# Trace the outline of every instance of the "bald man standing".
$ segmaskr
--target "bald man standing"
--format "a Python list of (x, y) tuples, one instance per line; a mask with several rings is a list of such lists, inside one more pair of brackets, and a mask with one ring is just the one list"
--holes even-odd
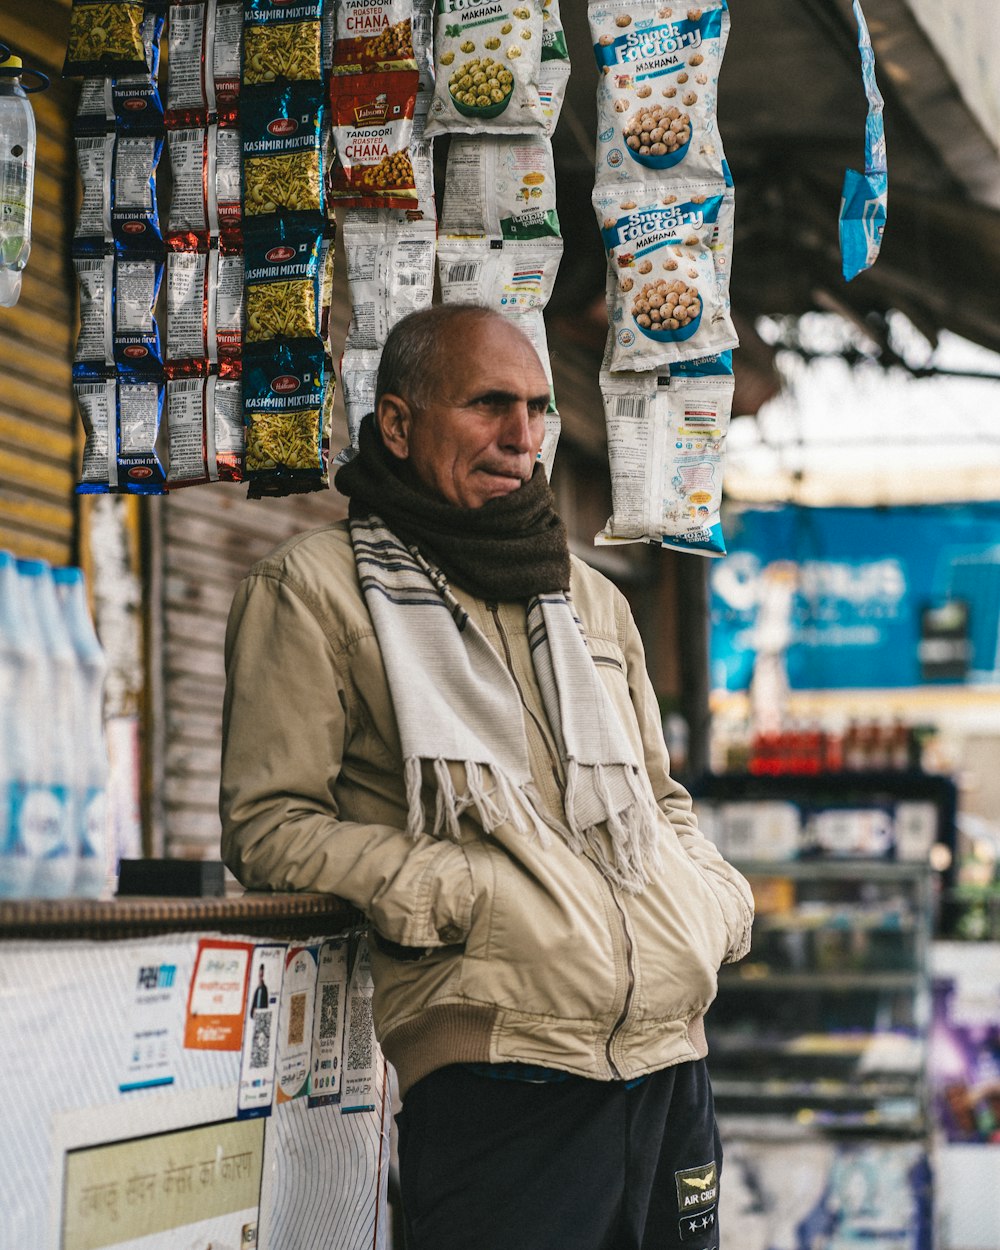
[(549, 392), (546, 374), (529, 340), (506, 318), (475, 305), (446, 305), (408, 316), (392, 329), (381, 359), (374, 412), (362, 421), (357, 454), (334, 481), (349, 501), (349, 520), (297, 537), (256, 565), (236, 593), (229, 624), (221, 802), (224, 859), (248, 888), (321, 891), (347, 898), (369, 918), (376, 1034), (400, 1081), (399, 1155), (407, 1250), (708, 1250), (717, 1246), (721, 1153), (705, 1059), (704, 1014), (715, 995), (719, 964), (743, 957), (749, 945), (753, 901), (747, 884), (698, 830), (687, 792), (672, 779), (641, 642), (624, 597), (602, 576), (572, 555), (539, 459)]

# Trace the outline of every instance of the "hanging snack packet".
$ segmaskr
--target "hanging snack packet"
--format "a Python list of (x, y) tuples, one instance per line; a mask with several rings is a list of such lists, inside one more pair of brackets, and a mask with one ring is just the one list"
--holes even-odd
[(732, 193), (721, 187), (693, 187), (652, 200), (647, 186), (596, 187), (593, 198), (609, 260), (608, 288), (610, 369), (643, 371), (735, 347), (738, 343), (730, 312), (728, 268), (732, 234)]
[(215, 302), (210, 297), (209, 275), (214, 264), (217, 269), (217, 250), (170, 250), (167, 256), (167, 375), (207, 372), (215, 337)]
[(106, 243), (111, 241), (112, 168), (114, 163), (115, 137), (113, 132), (90, 136), (78, 136), (76, 140), (77, 164), (82, 186), (82, 196), (74, 233), (73, 254), (80, 254), (83, 250), (104, 253)]
[(321, 116), (323, 107), (321, 85), (309, 82), (288, 84), (279, 91), (249, 94), (245, 92), (242, 103), (243, 159), (243, 222), (252, 217), (287, 212), (323, 213), (323, 197)]
[(727, 172), (716, 116), (718, 77), (730, 26), (726, 0), (705, 0), (701, 7), (663, 6), (656, 0), (590, 0), (589, 17), (595, 55), (599, 69), (596, 184), (623, 182), (661, 186), (668, 169), (670, 178), (691, 181), (724, 178)]
[(216, 112), (219, 125), (224, 127), (236, 125), (238, 120), (241, 67), (241, 52), (243, 21), (243, 9), (242, 0), (216, 0), (212, 66)]
[(494, 133), (523, 133), (546, 128), (539, 95), (543, 21), (540, 0), (498, 0), (470, 5), (467, 0), (438, 0), (435, 36), (436, 81), (427, 135), (454, 132), (471, 134)]
[(164, 474), (156, 450), (162, 407), (162, 384), (155, 381), (117, 381), (110, 378), (73, 383), (86, 435), (81, 477), (77, 493), (119, 493), (162, 494), (164, 486)]
[(245, 239), (245, 273), (246, 341), (251, 344), (273, 339), (306, 339), (318, 337), (320, 332), (320, 291), (322, 252), (322, 228), (280, 221), (248, 230)]
[(244, 364), (244, 412), (246, 448), (245, 465), (251, 496), (321, 489), (324, 484), (325, 466), (322, 448), (325, 365), (322, 344), (314, 343), (264, 344), (246, 352)]
[(62, 72), (63, 77), (106, 77), (143, 73), (146, 69), (146, 59), (143, 41), (143, 23), (145, 12), (144, 0), (73, 0), (66, 57)]
[(242, 140), (239, 130), (220, 126), (212, 128), (215, 142), (215, 216), (220, 237), (230, 236), (234, 241), (238, 241), (242, 220), (241, 183)]
[(722, 494), (725, 442), (731, 411), (733, 387), (732, 377), (669, 378), (655, 373), (611, 373), (602, 369), (600, 382), (605, 407), (612, 486), (613, 515), (595, 541), (598, 545), (642, 541), (708, 556), (723, 556), (726, 552), (719, 516)]
[(169, 130), (167, 134), (172, 180), (172, 191), (167, 223), (167, 244), (174, 248), (206, 248), (211, 236), (218, 233), (218, 223), (212, 191), (216, 177), (215, 163), (216, 149), (214, 138), (216, 127), (195, 126)]
[(122, 251), (148, 254), (161, 248), (162, 242), (155, 190), (155, 173), (164, 141), (159, 135), (120, 135), (115, 138), (110, 215), (111, 233), (117, 248)]
[(433, 93), (435, 77), (433, 40), (435, 0), (412, 0), (412, 11), (411, 18), (414, 56), (419, 77), (419, 92)]
[(542, 61), (561, 61), (569, 64), (569, 53), (560, 13), (560, 0), (543, 0)]
[(74, 134), (98, 135), (109, 129), (139, 133), (160, 133), (164, 123), (164, 110), (157, 82), (160, 50), (159, 45), (164, 20), (162, 14), (149, 10), (143, 23), (142, 34), (146, 60), (145, 73), (108, 78), (100, 77), (87, 78), (81, 85), (80, 97), (74, 124)]
[(322, 52), (322, 24), (323, 0), (301, 0), (293, 5), (265, 0), (245, 0), (244, 13), (242, 81), (244, 85), (264, 85), (307, 80), (318, 82), (323, 78)]
[(453, 136), (449, 144), (444, 196), (440, 225), (442, 233), (458, 235), (499, 235), (505, 240), (561, 237), (556, 202), (555, 173), (551, 141), (543, 136), (492, 136)]
[(331, 121), (335, 158), (330, 173), (328, 200), (343, 207), (407, 208), (416, 206), (417, 191), (410, 149), (418, 81), (417, 72), (404, 72), (338, 76), (331, 77)]
[(242, 482), (244, 434), (241, 384), (237, 381), (213, 376), (181, 378), (168, 381), (166, 394), (169, 449), (167, 484), (169, 488), (219, 481)]
[(391, 327), (406, 315), (430, 306), (433, 294), (436, 229), (434, 221), (392, 221), (382, 214), (345, 214), (343, 233), (352, 314), (346, 340), (347, 349), (381, 350)]
[(99, 375), (104, 373), (114, 360), (114, 306), (113, 301), (114, 279), (114, 255), (110, 252), (103, 255), (74, 256), (79, 292), (80, 325), (74, 357), (76, 377), (85, 377), (92, 373)]
[(562, 239), (551, 237), (534, 240), (506, 242), (497, 238), (459, 238), (443, 236), (438, 241), (438, 267), (443, 302), (466, 302), (481, 303), (498, 311), (517, 313), (546, 306), (550, 298), (562, 253)]
[(378, 72), (388, 70), (417, 70), (412, 25), (414, 0), (339, 0), (335, 12), (335, 38), (332, 62), (333, 74), (353, 74)]
[(336, 459), (338, 464), (347, 463), (357, 449), (360, 425), (365, 415), (374, 411), (377, 373), (381, 355), (381, 347), (377, 349), (345, 349), (340, 364), (340, 372), (350, 445), (340, 451)]
[[(228, 251), (224, 240), (220, 240), (217, 262), (217, 280), (214, 284), (215, 302), (216, 357), (218, 362), (220, 377), (240, 377), (242, 351), (244, 336), (244, 258), (241, 251)], [(209, 271), (210, 280), (209, 291), (211, 296), (213, 286), (211, 279), (212, 269), (210, 264)]]
[(215, 109), (213, 50), (216, 0), (171, 0), (168, 29), (168, 63), (166, 113), (167, 124), (178, 126), (205, 126)]

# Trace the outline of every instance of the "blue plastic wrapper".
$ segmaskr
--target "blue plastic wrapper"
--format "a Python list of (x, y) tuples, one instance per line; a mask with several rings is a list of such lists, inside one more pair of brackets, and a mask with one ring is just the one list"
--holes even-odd
[(322, 224), (301, 223), (293, 220), (263, 221), (257, 219), (246, 229), (244, 243), (244, 270), (246, 325), (246, 343), (252, 343), (275, 339), (306, 339), (318, 337), (321, 331), (321, 282), (324, 228)]
[(324, 108), (322, 83), (292, 82), (281, 88), (244, 89), (241, 103), (241, 126), (243, 137), (243, 214), (244, 228), (253, 217), (294, 214), (310, 214), (315, 221), (323, 218), (323, 196), (322, 123)]
[(163, 383), (154, 380), (128, 381), (109, 375), (103, 377), (79, 376), (74, 368), (74, 390), (86, 436), (80, 481), (76, 489), (79, 494), (103, 493), (164, 494), (165, 473), (156, 451), (163, 406)]
[(109, 254), (74, 257), (80, 292), (80, 328), (76, 346), (74, 376), (100, 376), (109, 365), (115, 365), (120, 376), (127, 378), (159, 378), (163, 363), (160, 335), (154, 311), (163, 271), (163, 261), (155, 258), (132, 258)]
[(873, 265), (879, 255), (887, 214), (887, 169), (882, 97), (875, 78), (875, 59), (868, 29), (859, 0), (854, 0), (853, 7), (858, 26), (863, 82), (869, 104), (865, 136), (865, 172), (846, 171), (841, 200), (839, 231), (843, 277), (848, 281)]
[(286, 494), (325, 488), (327, 483), (323, 441), (323, 417), (326, 386), (326, 366), (322, 342), (318, 340), (247, 344), (244, 357), (243, 390), (246, 431), (246, 471), (251, 498), (266, 494)]

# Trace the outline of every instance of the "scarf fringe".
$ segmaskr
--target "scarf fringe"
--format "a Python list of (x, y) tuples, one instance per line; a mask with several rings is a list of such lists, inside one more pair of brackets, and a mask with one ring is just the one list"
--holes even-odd
[[(658, 834), (658, 810), (653, 795), (636, 768), (625, 765), (584, 765), (573, 759), (567, 761), (567, 784), (565, 807), (569, 823), (567, 842), (575, 854), (586, 854), (598, 864), (603, 874), (627, 893), (640, 894), (662, 867)], [(590, 786), (596, 791), (608, 816), (604, 824), (584, 824), (578, 815), (581, 795)], [(612, 781), (624, 780), (629, 796), (625, 801), (616, 801), (612, 793)]]
[[(550, 831), (561, 836), (576, 855), (586, 854), (597, 863), (604, 875), (627, 893), (639, 894), (662, 867), (658, 841), (658, 812), (653, 795), (636, 768), (618, 765), (582, 765), (576, 760), (568, 760), (565, 805), (569, 826), (544, 815), (544, 806), (531, 785), (519, 786), (493, 768), (470, 761), (463, 763), (467, 785), (463, 794), (457, 791), (447, 759), (429, 760), (434, 776), (435, 802), (432, 828), (427, 829), (427, 813), (422, 798), (422, 759), (409, 756), (404, 765), (408, 810), (407, 832), (413, 839), (428, 831), (433, 837), (461, 841), (460, 817), (472, 809), (486, 835), (507, 823), (520, 835), (533, 836), (544, 846), (549, 844)], [(609, 816), (605, 824), (583, 824), (576, 815), (580, 796), (591, 785), (597, 792)], [(611, 781), (625, 781), (629, 797), (624, 803), (614, 801)]]

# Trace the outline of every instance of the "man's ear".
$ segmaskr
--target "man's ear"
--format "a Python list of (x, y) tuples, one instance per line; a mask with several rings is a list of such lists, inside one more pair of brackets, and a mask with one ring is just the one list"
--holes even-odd
[(375, 413), (375, 420), (386, 448), (398, 459), (405, 460), (409, 458), (409, 444), (412, 421), (412, 411), (406, 400), (395, 394), (383, 394), (378, 401)]

